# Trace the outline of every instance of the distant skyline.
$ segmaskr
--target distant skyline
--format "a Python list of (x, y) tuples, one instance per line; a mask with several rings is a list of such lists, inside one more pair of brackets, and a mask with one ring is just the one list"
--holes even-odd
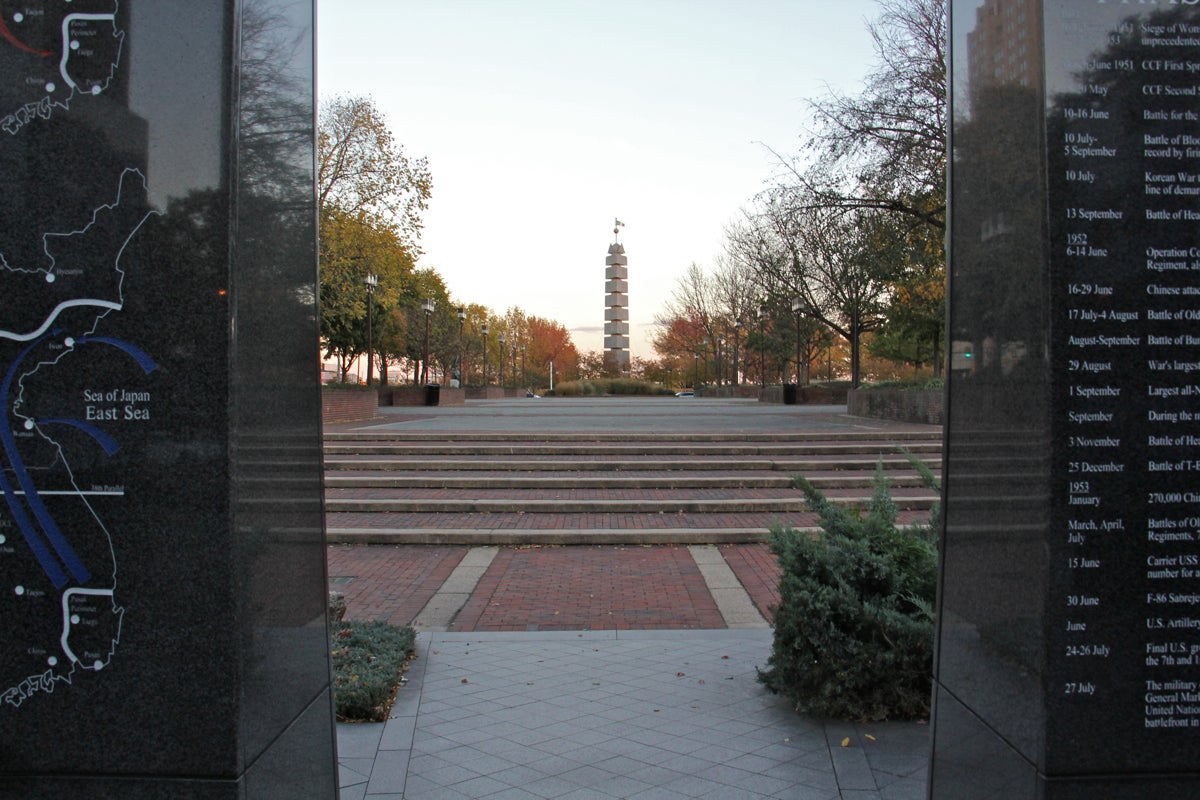
[(602, 349), (605, 258), (616, 217), (626, 224), (619, 235), (629, 258), (632, 353), (640, 358), (655, 356), (648, 342), (654, 320), (691, 262), (710, 268), (723, 247), (723, 231), (767, 184), (776, 170), (768, 147), (786, 155), (798, 154), (809, 119), (808, 100), (825, 96), (828, 87), (855, 93), (874, 58), (865, 22), (879, 15), (874, 0), (844, 0), (836, 4), (811, 0), (516, 0), (343, 0), (318, 5), (318, 88), (322, 99), (338, 94), (371, 96), (410, 157), (428, 157), (434, 193), (424, 219), (419, 266), (437, 269), (457, 302), (484, 304), (500, 315), (511, 307), (565, 324), (581, 352)]

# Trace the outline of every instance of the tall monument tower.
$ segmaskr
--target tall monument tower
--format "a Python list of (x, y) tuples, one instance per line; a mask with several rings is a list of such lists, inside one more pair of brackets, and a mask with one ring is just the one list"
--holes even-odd
[(625, 224), (615, 219), (614, 228), (614, 242), (608, 249), (606, 260), (604, 347), (606, 351), (606, 360), (617, 366), (623, 375), (630, 371), (628, 295), (628, 277), (627, 260), (623, 246), (618, 242), (619, 230)]

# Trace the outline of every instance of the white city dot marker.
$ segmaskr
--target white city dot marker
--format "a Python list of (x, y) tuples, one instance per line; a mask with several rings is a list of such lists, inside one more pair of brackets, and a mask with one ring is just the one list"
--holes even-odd
[(54, 656), (49, 656), (47, 660), (48, 665), (53, 666), (57, 665), (58, 659)]
[(68, 337), (64, 339), (64, 345), (67, 347), (74, 347), (75, 341), (73, 337)]
[(6, 542), (6, 538), (7, 537), (2, 534), (0, 534), (0, 544), (4, 544)]
[(15, 593), (19, 596), (24, 595), (25, 591), (25, 587), (21, 585), (15, 586)]
[(72, 40), (69, 47), (73, 50), (78, 50), (80, 46), (79, 40)]
[(98, 671), (103, 669), (104, 664), (101, 660), (96, 660), (93, 664), (93, 668)]
[(57, 86), (52, 82), (50, 82), (45, 85), (45, 90), (48, 92), (54, 92)]
[(96, 95), (100, 94), (102, 90), (99, 85), (93, 85), (91, 89), (91, 94)]
[(23, 22), (24, 18), (23, 14), (19, 12), (13, 14), (13, 20), (18, 23)]
[(70, 620), (72, 624), (77, 624), (80, 622), (80, 618), (77, 614), (73, 614), (72, 616), (71, 614)]
[(46, 273), (46, 281), (49, 283), (53, 283), (56, 279), (55, 273)]
[(31, 430), (35, 427), (35, 423), (30, 419), (26, 419), (24, 422), (24, 426), (26, 430)]

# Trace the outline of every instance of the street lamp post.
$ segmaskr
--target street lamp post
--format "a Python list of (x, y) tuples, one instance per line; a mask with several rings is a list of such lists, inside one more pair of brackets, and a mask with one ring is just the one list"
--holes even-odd
[(764, 322), (767, 311), (766, 303), (760, 303), (757, 312), (758, 325), (760, 337), (760, 388), (765, 389), (765, 349)]
[(738, 362), (738, 349), (740, 336), (741, 320), (737, 318), (733, 324), (733, 367), (732, 382), (734, 386), (739, 385)]
[(723, 335), (717, 338), (716, 384), (719, 391), (722, 385), (722, 381), (725, 365), (723, 362), (723, 358), (727, 351), (725, 351), (726, 340)]
[[(802, 383), (801, 373), (802, 372), (801, 361), (801, 315), (804, 305), (801, 299), (798, 297), (792, 301), (791, 307), (795, 316), (796, 334), (796, 380), (798, 385)], [(803, 383), (807, 383), (807, 375), (805, 375)]]
[(488, 344), (487, 339), (489, 331), (489, 325), (485, 322), (481, 325), (482, 343), (482, 376), (483, 386), (487, 387), (489, 374), (488, 352)]
[(498, 384), (503, 390), (504, 384), (503, 369), (504, 363), (503, 354), (506, 337), (503, 332), (498, 335), (498, 340), (499, 346), (498, 351)]
[(460, 386), (465, 386), (466, 382), (466, 376), (464, 360), (464, 342), (463, 333), (466, 314), (465, 307), (459, 307), (457, 313), (459, 324), (459, 342), (458, 365), (458, 378)]
[(364, 280), (367, 296), (367, 386), (371, 385), (373, 381), (373, 336), (372, 323), (373, 295), (378, 283), (378, 277), (372, 273), (368, 273)]
[(425, 313), (425, 328), (424, 349), (422, 363), (422, 372), (421, 379), (422, 385), (428, 385), (429, 381), (429, 371), (428, 367), (430, 343), (430, 324), (432, 313), (435, 307), (433, 300), (428, 298), (423, 301), (422, 306)]

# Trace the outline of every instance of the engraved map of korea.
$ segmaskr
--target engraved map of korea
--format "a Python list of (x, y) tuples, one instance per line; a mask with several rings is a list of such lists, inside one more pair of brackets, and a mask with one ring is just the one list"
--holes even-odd
[[(116, 357), (133, 365), (130, 374), (147, 377), (157, 366), (142, 345), (105, 334), (105, 321), (122, 313), (126, 300), (126, 251), (155, 212), (149, 209), (145, 175), (134, 165), (114, 171), (97, 166), (85, 176), (55, 175), (48, 188), (68, 186), (77, 193), (67, 210), (48, 220), (52, 206), (8, 198), (0, 206), (0, 583), (0, 622), (5, 626), (8, 651), (0, 661), (0, 708), (15, 709), (41, 692), (53, 692), (87, 674), (108, 668), (119, 646), (124, 612), (119, 597), (113, 537), (121, 535), (97, 510), (96, 497), (124, 494), (124, 485), (96, 485), (80, 477), (79, 453), (95, 452), (86, 463), (112, 457), (120, 448), (119, 433), (106, 428), (121, 417), (110, 409), (135, 409), (148, 394), (131, 385), (98, 391), (79, 386), (78, 414), (62, 414), (61, 388), (50, 389), (46, 376), (54, 374), (56, 388), (90, 359)], [(125, 35), (118, 22), (118, 0), (52, 0), (16, 3), (0, 0), (0, 165), (24, 164), (25, 138), (48, 136), (49, 125), (64, 125), (87, 104), (101, 102), (118, 74)]]

